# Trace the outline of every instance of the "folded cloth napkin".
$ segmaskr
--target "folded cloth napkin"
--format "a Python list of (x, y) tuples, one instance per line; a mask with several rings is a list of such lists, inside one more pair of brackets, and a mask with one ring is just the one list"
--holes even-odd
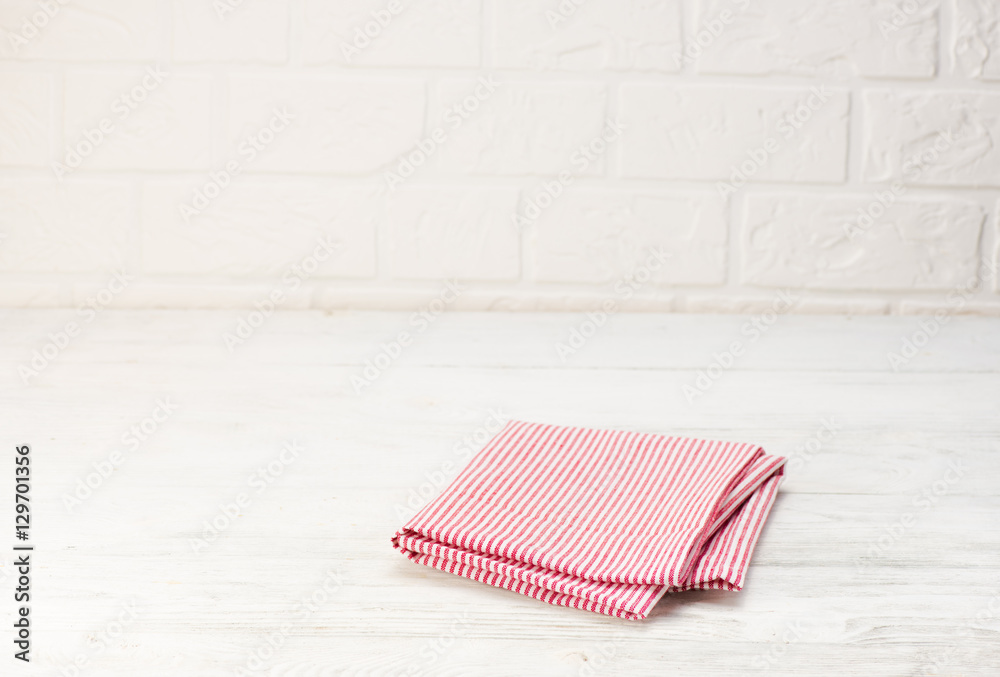
[(476, 455), (445, 490), (425, 506), (394, 536), (391, 543), (411, 560), (551, 603), (636, 620), (645, 618), (663, 593), (697, 588), (741, 590), (749, 560), (780, 483), (786, 458), (766, 455), (759, 445), (511, 421)]

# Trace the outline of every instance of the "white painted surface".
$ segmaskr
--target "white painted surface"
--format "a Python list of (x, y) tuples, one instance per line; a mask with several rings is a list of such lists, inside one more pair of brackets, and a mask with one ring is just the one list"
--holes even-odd
[[(88, 660), (85, 676), (231, 676), (288, 621), (287, 639), (257, 673), (278, 677), (326, 675), (880, 675), (996, 675), (1000, 668), (1000, 324), (992, 319), (958, 317), (936, 327), (926, 319), (616, 314), (564, 360), (556, 350), (576, 332), (591, 333), (586, 314), (446, 313), (426, 325), (410, 313), (277, 313), (230, 353), (223, 338), (247, 315), (244, 311), (103, 311), (90, 322), (74, 311), (0, 311), (1, 429), (8, 470), (16, 443), (33, 446), (34, 663), (22, 667), (5, 654), (3, 674), (56, 675), (79, 655)], [(410, 563), (388, 544), (414, 492), (454, 471), (455, 449), (490, 423), (495, 411), (512, 418), (757, 441), (772, 453), (791, 455), (789, 473), (740, 593), (685, 593), (663, 599), (647, 622), (633, 623), (549, 605)], [(18, 369), (72, 320), (82, 331), (25, 385)], [(356, 393), (351, 380), (406, 330), (413, 341), (371, 385)], [(67, 510), (65, 496), (116, 451), (124, 460), (81, 504)], [(247, 481), (294, 440), (302, 450), (261, 493)], [(242, 492), (248, 497), (232, 524), (197, 552), (191, 543)], [(692, 402), (683, 392), (738, 342), (740, 355)], [(9, 544), (3, 556), (0, 614), (9, 641), (13, 607)], [(157, 413), (158, 401), (175, 409), (133, 450), (128, 431)], [(295, 605), (321, 587), (332, 569), (329, 599), (303, 618)], [(922, 344), (914, 357), (894, 370), (886, 354), (903, 351), (906, 340)], [(123, 633), (99, 651), (103, 634), (125, 618)], [(0, 486), (0, 503), (11, 511), (11, 481)]]
[[(1000, 3), (990, 0), (4, 0), (0, 5), (0, 307), (72, 307), (122, 269), (133, 279), (115, 308), (249, 308), (324, 237), (339, 243), (339, 253), (283, 301), (284, 308), (404, 310), (458, 275), (468, 288), (455, 307), (466, 309), (587, 310), (604, 302), (614, 281), (630, 274), (652, 248), (663, 247), (671, 259), (630, 301), (627, 310), (761, 312), (780, 288), (803, 290), (795, 312), (903, 314), (953, 308), (948, 296), (979, 276), (960, 312), (1000, 316), (998, 212), (1000, 201)], [(598, 135), (609, 119), (625, 126), (607, 142)], [(857, 237), (846, 237), (845, 226), (870, 217)], [(276, 107), (292, 119), (270, 129)], [(74, 167), (58, 179), (54, 162)], [(896, 181), (898, 196), (881, 202)]]

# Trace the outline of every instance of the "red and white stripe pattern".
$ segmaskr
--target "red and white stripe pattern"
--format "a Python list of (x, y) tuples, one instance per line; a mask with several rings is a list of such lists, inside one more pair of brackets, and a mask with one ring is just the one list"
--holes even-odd
[(698, 588), (739, 590), (759, 534), (776, 495), (786, 458), (766, 455), (759, 445), (511, 421), (478, 453), (447, 488), (419, 512), (392, 539), (393, 545), (413, 561), (552, 603), (635, 620), (645, 618), (663, 593)]

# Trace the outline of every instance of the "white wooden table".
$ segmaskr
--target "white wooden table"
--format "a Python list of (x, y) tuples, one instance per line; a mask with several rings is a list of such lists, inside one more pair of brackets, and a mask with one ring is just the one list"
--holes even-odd
[[(917, 317), (782, 316), (756, 340), (740, 330), (749, 318), (736, 316), (616, 315), (565, 362), (554, 348), (587, 318), (576, 314), (445, 314), (419, 332), (406, 313), (279, 312), (230, 353), (223, 339), (246, 311), (103, 311), (25, 385), (17, 369), (70, 321), (82, 321), (76, 311), (1, 311), (3, 473), (12, 479), (16, 444), (32, 446), (32, 663), (13, 660), (13, 479), (3, 483), (0, 499), (10, 531), (2, 553), (4, 675), (456, 675), (999, 675), (1000, 663), (1000, 320), (954, 317), (897, 373), (885, 357), (921, 327)], [(795, 459), (754, 557), (744, 591), (684, 593), (666, 597), (646, 622), (629, 622), (549, 605), (410, 563), (388, 543), (421, 486), (454, 475), (455, 447), (490, 424), (491, 409), (509, 418), (753, 441)], [(388, 369), (358, 394), (351, 378), (403, 329), (414, 337)], [(745, 352), (691, 403), (683, 390), (737, 339)]]

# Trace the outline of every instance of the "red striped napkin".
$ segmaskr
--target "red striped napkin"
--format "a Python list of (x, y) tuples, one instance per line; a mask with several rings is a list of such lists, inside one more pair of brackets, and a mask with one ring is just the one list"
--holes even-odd
[(781, 480), (785, 458), (766, 455), (759, 445), (511, 421), (479, 452), (445, 490), (416, 514), (391, 540), (410, 560), (553, 603), (635, 620), (645, 618), (663, 593), (691, 589), (741, 590), (749, 560)]

